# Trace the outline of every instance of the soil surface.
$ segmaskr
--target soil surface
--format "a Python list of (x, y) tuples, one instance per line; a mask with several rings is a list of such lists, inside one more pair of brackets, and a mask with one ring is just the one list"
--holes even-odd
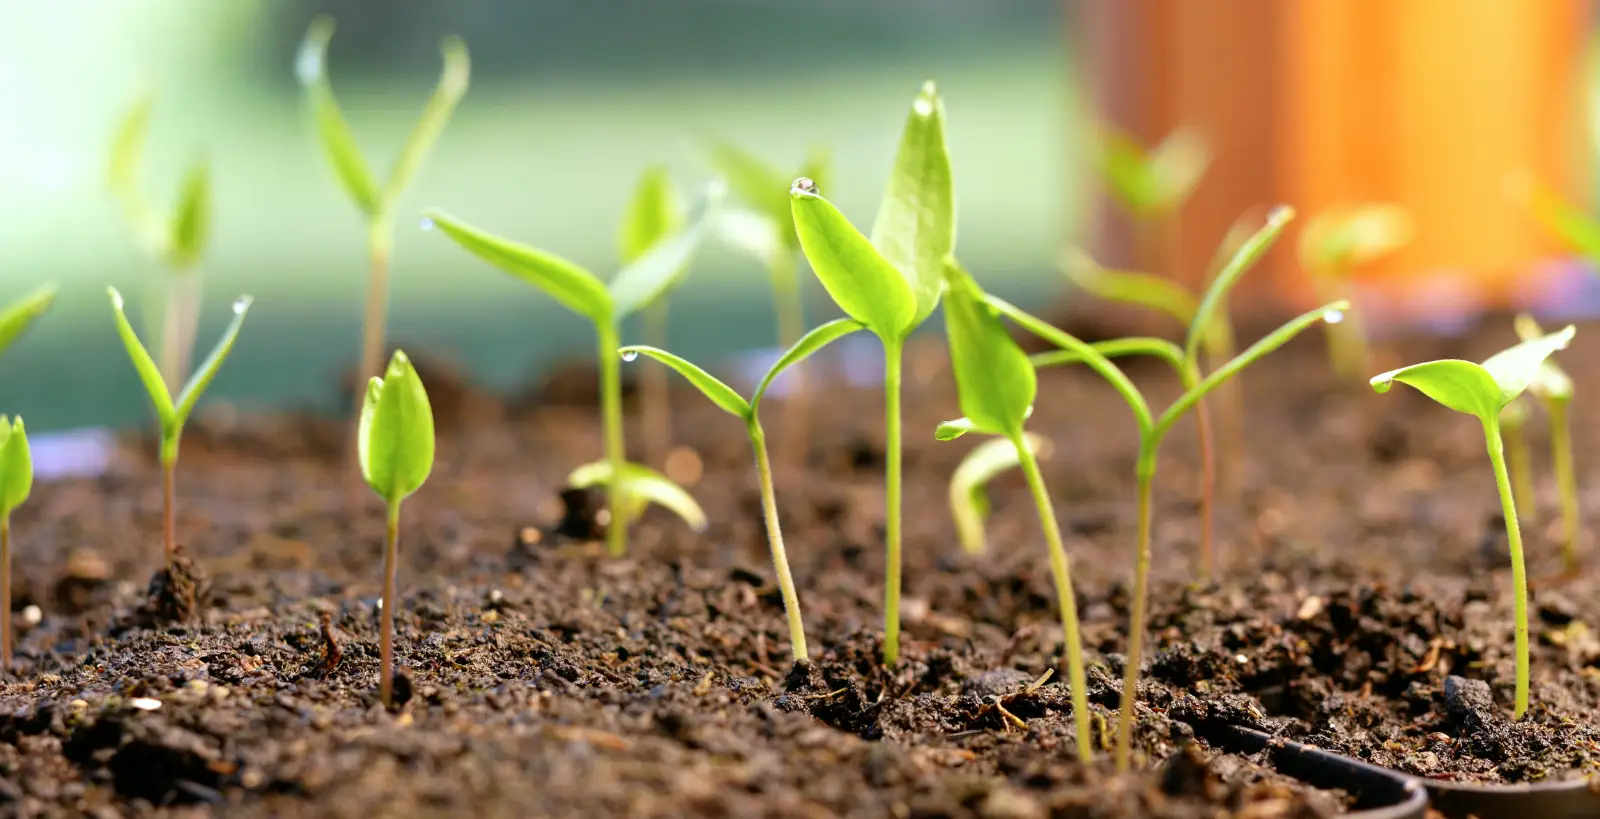
[[(1155, 577), (1133, 774), (1115, 775), (1106, 759), (1122, 682), (1133, 528), (1134, 424), (1114, 393), (1083, 370), (1047, 370), (1030, 428), (1052, 441), (1043, 469), (1068, 541), (1089, 661), (1098, 761), (1076, 762), (1054, 595), (1037, 516), (1017, 474), (996, 481), (986, 555), (962, 554), (946, 509), (947, 476), (975, 441), (935, 442), (934, 424), (959, 414), (938, 339), (913, 343), (907, 355), (904, 658), (891, 672), (880, 668), (883, 489), (881, 392), (845, 384), (832, 358), (813, 366), (808, 440), (784, 441), (778, 397), (767, 415), (774, 454), (805, 452), (808, 464), (779, 457), (777, 495), (815, 662), (793, 666), (763, 531), (752, 459), (739, 423), (687, 390), (675, 394), (675, 450), (665, 467), (700, 499), (712, 524), (700, 534), (658, 509), (634, 527), (627, 558), (605, 557), (592, 497), (559, 491), (568, 470), (600, 454), (592, 391), (572, 388), (572, 376), (504, 403), (420, 361), (439, 419), (438, 463), (428, 484), (404, 506), (397, 630), (403, 704), (389, 712), (376, 702), (381, 508), (346, 464), (348, 423), (297, 416), (246, 416), (212, 405), (190, 426), (179, 466), (179, 533), (206, 610), (179, 625), (153, 622), (148, 594), (161, 557), (159, 482), (150, 442), (130, 439), (104, 477), (41, 484), (14, 517), (18, 667), (0, 689), (0, 810), (17, 815), (223, 812), (244, 816), (619, 815), (997, 817), (1329, 816), (1345, 804), (1340, 794), (1308, 789), (1248, 761), (1203, 748), (1180, 716), (1250, 725), (1421, 775), (1498, 782), (1584, 775), (1600, 767), (1600, 596), (1594, 576), (1559, 578), (1557, 507), (1542, 421), (1532, 425), (1539, 511), (1523, 523), (1533, 581), (1533, 709), (1511, 721), (1512, 625), (1507, 546), (1479, 426), (1402, 388), (1384, 396), (1330, 378), (1315, 332), (1245, 373), (1243, 433), (1225, 453), (1234, 490), (1218, 504), (1219, 578), (1199, 578), (1193, 425), (1183, 424), (1164, 448), (1156, 490)], [(1482, 358), (1515, 340), (1500, 320), (1462, 341), (1413, 340), (1382, 351), (1379, 366), (1438, 357)], [(1573, 422), (1585, 511), (1600, 513), (1600, 407), (1579, 396)], [(1600, 383), (1600, 333), (1584, 328), (1562, 360), (1579, 384)], [(1176, 396), (1176, 381), (1151, 362), (1127, 364), (1158, 408)], [(1600, 561), (1586, 532), (1582, 559)]]

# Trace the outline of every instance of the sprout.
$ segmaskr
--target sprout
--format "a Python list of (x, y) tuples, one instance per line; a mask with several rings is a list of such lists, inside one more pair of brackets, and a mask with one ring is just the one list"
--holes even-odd
[[(1574, 392), (1573, 381), (1552, 357), (1542, 361), (1527, 391), (1542, 404), (1549, 419), (1552, 462), (1558, 488), (1562, 513), (1563, 555), (1566, 574), (1574, 577), (1579, 571), (1577, 548), (1581, 522), (1572, 449), (1569, 410)], [(1531, 341), (1545, 335), (1537, 322), (1531, 315), (1523, 314), (1515, 318), (1514, 327), (1521, 341)]]
[[(630, 264), (639, 260), (653, 247), (683, 230), (686, 219), (680, 194), (665, 168), (655, 167), (647, 170), (641, 177), (622, 223), (619, 240), (622, 264)], [(664, 463), (671, 438), (671, 412), (668, 374), (659, 368), (649, 368), (641, 379), (645, 459), (655, 465)], [(668, 300), (664, 296), (657, 299), (642, 311), (644, 341), (651, 346), (665, 347), (668, 321)]]
[(113, 139), (108, 174), (108, 187), (121, 206), (143, 253), (168, 268), (162, 312), (158, 315), (147, 310), (143, 321), (147, 334), (155, 334), (159, 341), (159, 370), (169, 391), (178, 389), (189, 369), (200, 306), (201, 278), (198, 267), (210, 234), (211, 199), (209, 165), (203, 160), (196, 161), (183, 180), (176, 205), (170, 215), (160, 215), (144, 201), (139, 188), (139, 164), (144, 148), (154, 96), (147, 94), (136, 101), (123, 118)]
[[(1389, 204), (1369, 204), (1354, 207), (1334, 209), (1320, 213), (1308, 220), (1300, 235), (1299, 256), (1319, 300), (1329, 301), (1346, 288), (1355, 270), (1403, 247), (1412, 239), (1412, 223), (1409, 212), (1400, 206)], [(1331, 366), (1340, 377), (1356, 381), (1370, 370), (1370, 354), (1359, 315), (1353, 315), (1347, 321), (1326, 324)]]
[[(949, 484), (949, 503), (952, 516), (962, 548), (969, 555), (981, 555), (986, 549), (984, 523), (989, 514), (990, 504), (986, 490), (987, 484), (1003, 472), (1020, 465), (1020, 457), (1012, 442), (1002, 437), (986, 441), (971, 450), (953, 472)], [(1042, 459), (1046, 457), (1048, 449), (1046, 440), (1032, 433), (1024, 433), (1024, 443), (1032, 454)]]
[[(433, 147), (468, 88), (471, 64), (465, 44), (455, 36), (446, 37), (441, 44), (443, 67), (437, 84), (381, 187), (373, 175), (334, 95), (327, 71), (327, 49), (336, 29), (332, 17), (318, 16), (309, 27), (296, 58), (296, 76), (304, 88), (318, 140), (337, 179), (365, 217), (370, 269), (363, 324), (363, 337), (357, 372), (357, 383), (378, 372), (385, 343), (388, 281), (394, 238), (394, 212), (399, 200)], [(361, 406), (361, 397), (358, 393), (356, 405)]]
[(944, 309), (951, 361), (964, 417), (955, 425), (942, 425), (936, 434), (942, 441), (973, 431), (1004, 437), (1011, 443), (1032, 494), (1046, 540), (1064, 636), (1078, 756), (1086, 762), (1093, 755), (1086, 679), (1076, 601), (1070, 574), (1070, 566), (1052, 504), (1035, 457), (1024, 437), (1024, 425), (1037, 394), (1036, 373), (1026, 354), (1009, 335), (976, 283), (951, 259), (946, 264), (947, 295)]
[(11, 619), (11, 513), (28, 498), (33, 480), (32, 460), (23, 422), (20, 417), (10, 420), (0, 414), (0, 672), (9, 672), (12, 666), (13, 646), (13, 633)]
[[(642, 354), (657, 360), (679, 373), (719, 407), (743, 421), (754, 453), (761, 490), (762, 506), (770, 549), (788, 621), (794, 660), (805, 660), (808, 655), (801, 611), (785, 550), (779, 520), (770, 461), (759, 416), (760, 401), (778, 375), (812, 355), (833, 341), (863, 328), (863, 324), (851, 319), (838, 319), (820, 326), (804, 336), (780, 358), (765, 375), (748, 401), (724, 383), (689, 361), (658, 348), (642, 345), (625, 347), (618, 351), (625, 361)], [(667, 482), (662, 488), (676, 488)]]
[(1557, 350), (1566, 348), (1576, 331), (1570, 325), (1562, 331), (1528, 340), (1497, 354), (1480, 364), (1451, 359), (1426, 362), (1376, 375), (1370, 383), (1378, 393), (1387, 392), (1395, 382), (1408, 384), (1445, 407), (1477, 417), (1483, 428), (1505, 520), (1513, 571), (1516, 663), (1515, 717), (1520, 719), (1529, 705), (1529, 666), (1526, 574), (1516, 506), (1507, 470), (1500, 430), (1500, 413), (1538, 378), (1541, 364)]
[(1526, 396), (1520, 396), (1503, 407), (1500, 413), (1500, 426), (1505, 444), (1506, 462), (1513, 492), (1517, 505), (1519, 516), (1530, 518), (1538, 513), (1532, 474), (1531, 455), (1525, 430), (1531, 411)]
[(927, 82), (917, 97), (907, 120), (890, 179), (869, 241), (822, 195), (814, 179), (798, 178), (790, 187), (790, 207), (801, 246), (822, 286), (845, 313), (879, 337), (885, 353), (886, 432), (886, 550), (884, 662), (892, 666), (899, 653), (899, 606), (901, 575), (901, 404), (902, 351), (906, 338), (937, 306), (943, 286), (945, 259), (953, 252), (955, 235), (954, 202), (949, 159), (944, 137), (944, 107), (933, 82)]
[(50, 307), (58, 292), (56, 285), (50, 284), (36, 290), (0, 311), (0, 352), (4, 351)]
[(233, 319), (209, 355), (188, 379), (174, 400), (160, 372), (136, 334), (125, 315), (122, 295), (113, 287), (107, 289), (119, 334), (157, 414), (160, 428), (160, 461), (163, 472), (163, 518), (165, 557), (169, 567), (176, 553), (174, 473), (183, 426), (203, 393), (213, 380), (233, 346), (252, 301), (249, 296), (242, 296), (233, 303)]
[(1174, 131), (1154, 149), (1147, 151), (1129, 135), (1108, 125), (1104, 127), (1095, 159), (1109, 191), (1128, 213), (1140, 222), (1151, 222), (1170, 217), (1179, 209), (1199, 182), (1210, 162), (1210, 149), (1197, 132), (1181, 128)]
[(478, 258), (538, 287), (569, 309), (593, 322), (599, 342), (600, 395), (606, 461), (609, 466), (602, 482), (609, 484), (607, 534), (610, 553), (618, 557), (626, 552), (625, 486), (620, 491), (610, 476), (643, 474), (626, 465), (622, 423), (620, 364), (615, 352), (619, 347), (619, 326), (623, 319), (655, 302), (674, 286), (687, 269), (699, 247), (720, 202), (714, 187), (691, 224), (667, 240), (657, 242), (626, 266), (607, 285), (589, 271), (559, 256), (489, 234), (436, 209), (428, 212), (424, 220)]

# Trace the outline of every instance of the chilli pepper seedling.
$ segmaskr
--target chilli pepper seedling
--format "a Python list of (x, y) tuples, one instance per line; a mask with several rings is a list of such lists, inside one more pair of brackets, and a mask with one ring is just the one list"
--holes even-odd
[(1210, 162), (1210, 151), (1204, 139), (1195, 131), (1183, 128), (1175, 130), (1153, 149), (1147, 150), (1128, 134), (1105, 125), (1095, 153), (1096, 164), (1109, 192), (1131, 218), (1135, 232), (1135, 252), (1141, 267), (1177, 279), (1178, 213), (1203, 176)]
[(762, 506), (771, 554), (788, 621), (793, 656), (797, 660), (807, 659), (808, 654), (800, 606), (787, 558), (778, 515), (771, 464), (759, 415), (761, 400), (778, 375), (814, 354), (833, 341), (863, 328), (863, 324), (852, 319), (838, 319), (820, 326), (808, 333), (778, 359), (761, 380), (748, 401), (726, 384), (691, 362), (659, 348), (640, 345), (624, 347), (619, 352), (624, 360), (630, 361), (642, 355), (652, 358), (675, 370), (720, 408), (742, 420), (754, 454), (761, 491)]
[[(208, 163), (202, 159), (193, 163), (180, 188), (177, 203), (170, 214), (160, 214), (144, 200), (139, 188), (139, 165), (144, 149), (154, 97), (146, 94), (132, 106), (122, 120), (113, 139), (108, 174), (108, 188), (121, 206), (142, 252), (167, 269), (161, 281), (162, 299), (149, 298), (142, 322), (147, 334), (156, 336), (159, 347), (158, 368), (169, 391), (177, 391), (189, 369), (198, 323), (202, 279), (199, 266), (211, 229), (211, 187)], [(162, 305), (160, 314), (153, 311), (157, 304)]]
[[(984, 525), (991, 509), (986, 485), (1006, 471), (1020, 466), (1020, 456), (1010, 439), (995, 438), (985, 441), (968, 452), (952, 473), (948, 489), (948, 501), (960, 544), (966, 554), (976, 556), (985, 552), (987, 541)], [(1046, 459), (1049, 451), (1048, 442), (1037, 434), (1025, 433), (1023, 439), (1030, 452), (1039, 459)]]
[(159, 458), (163, 474), (163, 526), (166, 563), (170, 565), (178, 549), (175, 527), (175, 469), (182, 429), (202, 394), (213, 380), (234, 345), (252, 301), (249, 296), (242, 296), (233, 303), (233, 319), (209, 355), (193, 373), (175, 399), (170, 393), (157, 366), (139, 339), (124, 313), (122, 296), (114, 287), (107, 289), (119, 335), (157, 414), (160, 431)]
[(4, 351), (52, 305), (58, 291), (56, 285), (50, 284), (38, 289), (0, 310), (0, 352)]
[[(610, 554), (620, 557), (626, 550), (627, 508), (639, 499), (653, 500), (652, 493), (668, 480), (664, 477), (630, 486), (629, 475), (655, 474), (627, 463), (623, 438), (619, 349), (619, 328), (623, 319), (653, 303), (671, 289), (684, 274), (699, 247), (718, 206), (719, 192), (713, 185), (698, 216), (669, 239), (656, 242), (635, 261), (627, 265), (607, 284), (576, 263), (539, 249), (489, 234), (434, 208), (423, 217), (423, 229), (436, 228), (467, 251), (486, 262), (541, 289), (569, 309), (588, 319), (595, 326), (599, 347), (600, 393), (606, 467), (602, 470), (580, 468), (580, 476), (607, 485), (608, 505), (606, 527)], [(636, 500), (627, 500), (628, 492), (636, 494)]]
[(31, 455), (22, 418), (9, 419), (0, 415), (0, 672), (8, 673), (12, 668), (13, 636), (11, 614), (11, 513), (29, 497), (33, 478)]
[(1508, 472), (1519, 515), (1525, 518), (1536, 516), (1537, 508), (1532, 472), (1531, 454), (1525, 429), (1528, 423), (1531, 410), (1526, 396), (1520, 396), (1504, 406), (1499, 415), (1501, 433), (1505, 444), (1505, 454)]
[(954, 251), (955, 206), (949, 157), (945, 142), (943, 101), (930, 80), (915, 97), (869, 241), (822, 195), (814, 180), (800, 177), (790, 186), (790, 207), (800, 244), (813, 270), (835, 303), (880, 339), (885, 355), (886, 452), (886, 555), (884, 663), (892, 666), (898, 657), (900, 632), (902, 443), (901, 414), (902, 351), (907, 338), (937, 307), (943, 287), (945, 259)]
[(1556, 351), (1567, 347), (1576, 331), (1571, 325), (1562, 331), (1526, 341), (1490, 357), (1481, 364), (1453, 359), (1424, 362), (1373, 376), (1370, 383), (1376, 392), (1385, 393), (1397, 382), (1410, 385), (1443, 406), (1476, 417), (1481, 423), (1504, 515), (1512, 565), (1514, 602), (1516, 670), (1514, 716), (1520, 720), (1529, 705), (1529, 659), (1526, 572), (1516, 504), (1506, 464), (1500, 426), (1501, 412), (1537, 378), (1541, 364)]
[[(1408, 211), (1397, 205), (1379, 203), (1327, 210), (1309, 219), (1300, 234), (1299, 257), (1319, 300), (1328, 302), (1347, 290), (1355, 270), (1405, 246), (1412, 237), (1412, 222)], [(1331, 368), (1339, 377), (1351, 381), (1361, 380), (1370, 369), (1370, 352), (1360, 316), (1352, 314), (1346, 321), (1326, 325)]]
[(393, 613), (398, 604), (396, 584), (399, 521), (402, 502), (422, 486), (431, 471), (434, 462), (435, 438), (431, 406), (421, 379), (404, 352), (396, 350), (383, 376), (372, 376), (365, 391), (358, 424), (357, 454), (363, 478), (386, 505), (386, 528), (380, 626), (380, 698), (385, 706), (391, 705), (393, 681)]
[[(1577, 552), (1581, 521), (1571, 440), (1570, 406), (1574, 393), (1573, 379), (1555, 362), (1553, 355), (1542, 362), (1528, 388), (1528, 392), (1544, 407), (1550, 427), (1551, 458), (1559, 495), (1562, 518), (1562, 547), (1564, 568), (1567, 576), (1576, 576), (1580, 568)], [(1545, 335), (1536, 320), (1531, 315), (1521, 314), (1513, 322), (1520, 341), (1531, 341)]]
[[(641, 176), (623, 219), (619, 237), (620, 257), (624, 265), (636, 262), (653, 247), (681, 231), (687, 221), (682, 198), (665, 167), (652, 167)], [(641, 377), (642, 419), (645, 460), (656, 467), (664, 464), (671, 441), (671, 396), (666, 371), (650, 367)], [(668, 325), (668, 299), (663, 295), (642, 310), (643, 335), (646, 344), (658, 348), (665, 348)]]
[[(364, 385), (364, 379), (378, 373), (385, 343), (389, 276), (394, 243), (394, 216), (399, 200), (443, 131), (470, 85), (470, 59), (466, 46), (457, 36), (446, 37), (441, 44), (443, 68), (434, 90), (390, 170), (388, 178), (380, 184), (371, 171), (333, 93), (327, 70), (327, 50), (336, 29), (331, 17), (319, 16), (312, 22), (300, 46), (295, 63), (296, 77), (304, 88), (317, 139), (339, 183), (360, 210), (366, 222), (369, 274), (356, 383)], [(364, 387), (359, 385), (356, 406), (360, 409)]]

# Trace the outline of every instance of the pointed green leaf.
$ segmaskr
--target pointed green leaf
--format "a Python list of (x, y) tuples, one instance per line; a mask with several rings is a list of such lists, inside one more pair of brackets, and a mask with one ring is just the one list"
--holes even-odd
[(443, 65), (440, 78), (423, 111), (392, 167), (383, 191), (383, 204), (386, 209), (392, 209), (407, 187), (445, 128), (454, 110), (466, 92), (470, 78), (470, 60), (466, 46), (458, 36), (448, 36), (441, 42)]
[(1093, 157), (1109, 192), (1129, 214), (1137, 218), (1148, 218), (1157, 207), (1158, 192), (1153, 189), (1144, 148), (1126, 134), (1108, 126), (1103, 128)]
[(182, 425), (187, 419), (200, 397), (213, 380), (232, 349), (253, 300), (249, 295), (238, 297), (232, 307), (234, 316), (224, 333), (207, 357), (191, 375), (177, 397), (174, 415), (177, 424)]
[[(810, 145), (807, 150), (806, 157), (800, 168), (799, 176), (812, 179), (814, 184), (820, 189), (828, 189), (833, 178), (831, 153), (827, 147), (819, 145)], [(783, 204), (786, 211), (788, 207), (786, 200)]]
[(297, 54), (296, 73), (299, 81), (305, 90), (321, 146), (339, 181), (352, 199), (368, 217), (374, 217), (383, 210), (384, 202), (374, 178), (344, 117), (328, 80), (326, 64), (327, 49), (335, 30), (335, 23), (329, 16), (319, 16), (311, 24)]
[(909, 282), (917, 301), (912, 326), (919, 325), (937, 306), (944, 284), (944, 260), (955, 251), (955, 203), (950, 162), (945, 140), (943, 102), (933, 81), (927, 81), (914, 101), (904, 129), (889, 182), (872, 229), (872, 243), (889, 263), (898, 268)]
[[(969, 554), (981, 554), (986, 548), (984, 523), (989, 514), (990, 506), (986, 490), (987, 484), (1000, 474), (1019, 465), (1019, 452), (1012, 440), (1005, 438), (991, 438), (973, 448), (963, 459), (952, 474), (949, 486), (949, 504), (963, 550)], [(1027, 432), (1023, 438), (1025, 445), (1036, 455), (1041, 455), (1046, 448), (1044, 438)]]
[(139, 190), (140, 166), (144, 151), (154, 99), (153, 94), (147, 92), (140, 96), (122, 117), (113, 136), (107, 174), (107, 184), (112, 193), (126, 205), (139, 202)]
[[(624, 468), (624, 478), (621, 488), (627, 504), (640, 512), (646, 503), (654, 503), (670, 510), (682, 519), (695, 531), (703, 531), (709, 523), (702, 509), (689, 493), (662, 474), (640, 464), (627, 463)], [(612, 474), (610, 462), (602, 460), (580, 466), (568, 476), (568, 485), (575, 488), (610, 485)]]
[(702, 392), (705, 396), (722, 409), (742, 419), (748, 419), (751, 413), (750, 406), (736, 391), (695, 364), (664, 350), (646, 345), (634, 345), (621, 348), (618, 352), (628, 362), (641, 355), (654, 359), (672, 368)]
[(1148, 308), (1166, 314), (1186, 326), (1192, 321), (1199, 304), (1198, 298), (1178, 283), (1166, 277), (1147, 273), (1106, 269), (1080, 250), (1070, 249), (1061, 256), (1060, 267), (1070, 281), (1085, 291), (1100, 299)]
[(1445, 407), (1483, 419), (1496, 419), (1501, 408), (1499, 388), (1490, 374), (1475, 362), (1447, 359), (1426, 362), (1390, 371), (1373, 377), (1370, 382), (1376, 392), (1385, 393), (1397, 382), (1410, 385)]
[(107, 291), (113, 310), (118, 333), (158, 415), (164, 430), (170, 426), (175, 418), (172, 400), (157, 366), (140, 341), (125, 315), (123, 298), (115, 287), (108, 287)]
[(486, 262), (522, 279), (536, 286), (570, 309), (598, 323), (611, 322), (612, 302), (604, 284), (591, 273), (574, 263), (550, 253), (494, 236), (461, 222), (439, 210), (429, 210), (425, 218), (426, 223), (439, 229), (463, 248)]
[(179, 273), (190, 270), (199, 262), (209, 237), (211, 216), (211, 196), (208, 164), (203, 162), (195, 165), (185, 178), (171, 223), (170, 238), (168, 244), (169, 262)]
[(698, 214), (691, 224), (675, 233), (658, 238), (644, 253), (621, 270), (608, 286), (613, 314), (617, 321), (655, 302), (679, 282), (686, 273), (716, 218), (716, 212), (720, 205), (721, 192), (714, 186), (708, 192)]
[(36, 290), (0, 311), (0, 352), (4, 351), (17, 338), (40, 316), (50, 307), (58, 291), (57, 285), (49, 284)]
[(1021, 434), (1023, 422), (1037, 395), (1037, 377), (1027, 355), (1011, 337), (992, 308), (983, 301), (983, 293), (965, 270), (952, 258), (947, 258), (945, 267), (948, 290), (945, 317), (950, 357), (962, 412), (979, 430), (1013, 439)]
[(790, 229), (791, 216), (787, 192), (792, 176), (784, 170), (733, 144), (724, 142), (716, 145), (710, 158), (716, 170), (726, 181), (735, 199), (754, 209), (779, 227), (779, 238), (788, 248), (796, 246), (794, 231)]
[[(1132, 356), (1148, 356), (1162, 359), (1181, 374), (1186, 369), (1182, 350), (1175, 344), (1164, 339), (1145, 337), (1131, 337), (1097, 342), (1090, 345), (1092, 350), (1108, 359)], [(1029, 361), (1035, 368), (1083, 363), (1084, 358), (1081, 353), (1069, 350), (1055, 350), (1029, 355)]]
[(864, 323), (851, 318), (840, 318), (825, 323), (806, 333), (769, 368), (754, 392), (750, 403), (752, 416), (759, 408), (760, 402), (776, 378), (787, 369), (803, 361), (836, 340), (867, 327)]
[(941, 422), (935, 429), (935, 438), (939, 441), (951, 441), (971, 432), (977, 432), (981, 431), (976, 423), (964, 416), (953, 420)]
[(1555, 352), (1568, 346), (1575, 334), (1575, 327), (1570, 325), (1560, 331), (1522, 342), (1485, 360), (1482, 365), (1499, 386), (1501, 403), (1508, 403), (1522, 393), (1534, 380), (1545, 361)]
[(422, 381), (404, 353), (396, 350), (382, 378), (372, 378), (363, 404), (359, 426), (358, 455), (364, 478), (376, 493), (392, 507), (421, 487), (430, 473), (434, 461), (435, 437), (431, 406)]
[(11, 421), (0, 415), (0, 514), (9, 514), (27, 500), (30, 493), (33, 477), (31, 454), (22, 419), (18, 417)]
[(918, 307), (917, 298), (910, 284), (838, 210), (820, 194), (809, 179), (797, 179), (791, 189), (791, 207), (801, 246), (815, 274), (833, 299), (847, 315), (860, 321), (884, 340), (899, 340), (910, 330)]
[[(1542, 363), (1533, 381), (1529, 386), (1529, 391), (1542, 400), (1559, 402), (1570, 401), (1574, 394), (1574, 383), (1568, 374), (1557, 364), (1553, 356)], [(1545, 335), (1536, 320), (1529, 314), (1519, 314), (1513, 322), (1520, 341), (1530, 341)], [(1, 350), (4, 343), (0, 343)]]
[(682, 198), (665, 167), (657, 166), (648, 169), (642, 174), (625, 213), (619, 236), (620, 256), (625, 265), (635, 262), (660, 241), (681, 231), (687, 218)]
[(1587, 213), (1565, 201), (1549, 188), (1527, 174), (1517, 174), (1507, 181), (1508, 193), (1513, 200), (1524, 207), (1549, 234), (1568, 245), (1576, 252), (1593, 262), (1600, 263), (1600, 223)]
[(1240, 246), (1238, 250), (1219, 271), (1205, 292), (1192, 320), (1185, 344), (1186, 357), (1195, 361), (1200, 345), (1213, 330), (1211, 325), (1214, 320), (1226, 320), (1226, 301), (1229, 293), (1238, 280), (1270, 249), (1294, 214), (1294, 208), (1281, 204), (1268, 213), (1265, 224)]

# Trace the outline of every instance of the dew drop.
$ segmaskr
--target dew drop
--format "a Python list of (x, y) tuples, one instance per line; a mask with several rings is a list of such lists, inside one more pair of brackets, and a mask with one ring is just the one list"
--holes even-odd
[(233, 303), (232, 308), (233, 312), (237, 315), (245, 313), (251, 305), (253, 300), (250, 296), (241, 296)]
[(425, 231), (432, 230), (435, 228), (435, 222), (433, 218), (425, 216), (420, 219), (419, 228)]
[(322, 73), (323, 57), (320, 49), (309, 44), (300, 49), (296, 57), (295, 64), (295, 73), (300, 83), (309, 85), (315, 82)]
[(821, 194), (816, 182), (812, 179), (807, 177), (801, 177), (794, 180), (790, 191), (791, 195), (817, 196)]
[(1295, 216), (1295, 210), (1291, 205), (1281, 204), (1272, 208), (1267, 215), (1267, 221), (1269, 225), (1276, 226), (1282, 226)]
[(629, 350), (621, 353), (622, 360), (626, 362), (633, 362), (638, 358), (639, 354), (636, 350)]
[(1344, 320), (1345, 314), (1342, 310), (1333, 309), (1325, 311), (1322, 315), (1322, 320), (1328, 324), (1339, 324)]
[(932, 99), (926, 95), (921, 95), (914, 100), (913, 107), (914, 112), (919, 116), (930, 116), (933, 112), (934, 108)]

